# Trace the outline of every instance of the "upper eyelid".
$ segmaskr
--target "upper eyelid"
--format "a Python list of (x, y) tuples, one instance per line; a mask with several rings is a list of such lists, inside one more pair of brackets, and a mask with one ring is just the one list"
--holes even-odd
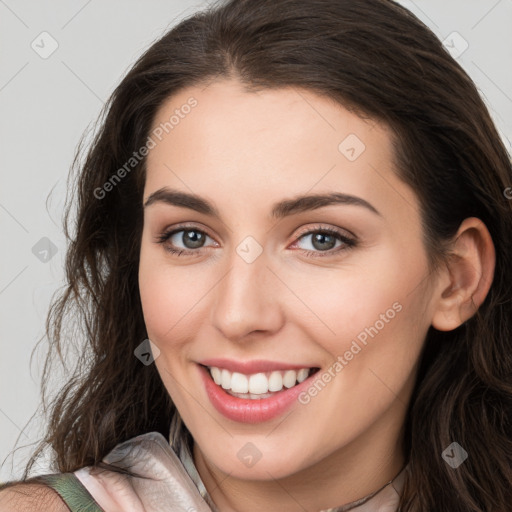
[(189, 231), (195, 230), (201, 232), (205, 234), (209, 237), (215, 240), (215, 238), (209, 233), (207, 229), (200, 227), (196, 225), (180, 225), (167, 229), (165, 229), (156, 237), (159, 238), (162, 236), (167, 236), (169, 237), (179, 232), (184, 231), (191, 230)]
[(323, 226), (317, 223), (316, 225), (304, 228), (304, 230), (301, 229), (297, 236), (302, 237), (303, 235), (310, 234), (313, 232), (322, 231), (331, 232), (347, 238), (357, 239), (357, 236), (353, 233), (345, 228), (327, 226)]

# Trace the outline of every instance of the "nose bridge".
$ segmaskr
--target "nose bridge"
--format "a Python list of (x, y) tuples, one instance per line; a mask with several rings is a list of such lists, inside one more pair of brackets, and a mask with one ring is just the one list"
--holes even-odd
[(252, 237), (246, 237), (238, 246), (234, 247), (226, 258), (228, 272), (221, 280), (216, 288), (215, 302), (212, 309), (212, 321), (215, 327), (222, 331), (225, 338), (240, 338), (254, 330), (269, 331), (277, 329), (281, 320), (281, 309), (279, 303), (278, 281), (268, 267), (269, 263), (267, 255), (260, 244)]

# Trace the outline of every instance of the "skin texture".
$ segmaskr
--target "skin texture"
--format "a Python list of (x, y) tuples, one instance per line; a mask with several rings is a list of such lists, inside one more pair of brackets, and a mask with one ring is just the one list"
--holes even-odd
[(58, 494), (52, 489), (44, 485), (36, 484), (21, 484), (0, 490), (0, 512), (30, 512), (44, 510), (50, 512), (69, 512), (69, 509)]
[[(236, 80), (228, 80), (186, 89), (168, 100), (158, 113), (153, 127), (165, 121), (193, 95), (198, 105), (158, 142), (148, 156), (144, 201), (163, 186), (202, 196), (218, 208), (220, 218), (157, 201), (145, 208), (139, 276), (141, 299), (149, 337), (161, 352), (155, 363), (165, 385), (195, 441), (194, 457), (200, 476), (221, 511), (315, 510), (342, 505), (371, 493), (396, 476), (406, 462), (401, 447), (403, 422), (416, 376), (418, 358), (429, 326), (450, 331), (471, 316), (488, 293), (494, 267), (494, 250), (486, 227), (477, 219), (466, 219), (453, 250), (462, 254), (436, 273), (429, 273), (421, 226), (417, 195), (394, 174), (390, 129), (372, 120), (363, 120), (339, 105), (312, 92), (292, 88), (246, 93)], [(384, 324), (322, 390), (305, 405), (297, 402), (284, 415), (260, 424), (240, 424), (221, 416), (210, 403), (198, 371), (197, 362), (214, 356), (242, 360), (266, 359), (328, 370), (367, 327)], [(334, 192), (356, 195), (371, 204), (381, 215), (359, 205), (332, 205), (275, 220), (269, 216), (273, 203), (299, 195)], [(179, 232), (162, 245), (156, 237), (185, 221), (207, 234), (202, 249), (191, 249)], [(356, 246), (335, 252), (345, 245), (335, 237), (324, 247), (313, 244), (313, 235), (323, 228), (333, 228), (358, 242)], [(250, 264), (237, 253), (237, 246), (250, 235), (264, 251)], [(353, 162), (337, 146), (352, 133), (366, 146)], [(250, 441), (261, 453), (261, 459), (249, 468), (236, 455)], [(164, 249), (172, 245), (198, 253), (178, 256)], [(386, 322), (381, 319), (395, 304), (395, 315)]]

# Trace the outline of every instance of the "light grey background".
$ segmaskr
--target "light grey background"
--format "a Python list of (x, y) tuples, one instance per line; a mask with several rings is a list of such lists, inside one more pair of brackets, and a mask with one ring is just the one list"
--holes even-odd
[[(39, 403), (39, 383), (46, 344), (41, 344), (30, 365), (30, 354), (44, 332), (44, 324), (51, 295), (63, 282), (63, 266), (66, 247), (61, 222), (67, 176), (80, 135), (96, 118), (103, 104), (135, 59), (168, 28), (207, 3), (187, 0), (113, 0), (109, 1), (91, 0), (0, 0), (0, 135), (1, 147), (0, 226), (1, 245), (0, 276), (0, 323), (2, 330), (0, 341), (0, 482), (18, 478), (30, 452), (41, 434), (41, 420), (36, 417), (28, 424)], [(488, 106), (508, 149), (512, 149), (512, 0), (401, 0), (403, 4), (415, 13), (458, 53), (465, 49), (457, 58), (476, 83)], [(46, 236), (58, 252), (45, 263), (40, 240)], [(46, 466), (42, 461), (37, 472), (46, 472)], [(59, 47), (48, 57), (53, 44)], [(21, 448), (12, 454), (16, 441)], [(49, 193), (53, 190), (51, 200), (46, 204)], [(62, 381), (56, 376), (57, 385)]]

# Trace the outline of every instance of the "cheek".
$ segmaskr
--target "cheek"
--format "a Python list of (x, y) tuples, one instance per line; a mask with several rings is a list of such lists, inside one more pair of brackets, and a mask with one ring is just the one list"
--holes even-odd
[(406, 261), (415, 261), (415, 265), (403, 265), (404, 257), (399, 257), (395, 250), (381, 251), (378, 256), (332, 273), (328, 279), (315, 280), (311, 275), (299, 282), (297, 295), (304, 298), (311, 313), (299, 320), (312, 338), (327, 351), (332, 358), (343, 357), (355, 373), (374, 364), (393, 373), (393, 365), (403, 364), (405, 372), (409, 371), (418, 356), (429, 324), (426, 309), (427, 294), (422, 286), (418, 286), (427, 271), (421, 252), (415, 255), (407, 255)]
[(186, 267), (173, 267), (165, 261), (165, 257), (150, 248), (141, 252), (139, 271), (139, 284), (141, 301), (146, 328), (149, 339), (160, 349), (160, 356), (154, 361), (164, 385), (176, 406), (182, 411), (187, 409), (187, 393), (183, 394), (183, 383), (186, 379), (182, 373), (187, 355), (188, 342), (195, 338), (194, 326), (200, 325), (196, 317), (198, 313), (197, 305), (206, 291), (199, 288), (198, 281), (191, 281), (189, 273)]
[(309, 388), (301, 403), (307, 403), (311, 414), (317, 419), (317, 424), (330, 425), (345, 424), (345, 429), (340, 435), (350, 440), (372, 423), (395, 403), (406, 403), (414, 378), (414, 372), (423, 344), (426, 327), (417, 324), (419, 313), (423, 308), (422, 291), (410, 295), (410, 287), (404, 285), (391, 289), (373, 286), (368, 282), (368, 289), (344, 290), (330, 296), (328, 289), (324, 295), (325, 302), (322, 319), (333, 332), (323, 326), (316, 330), (310, 329), (311, 338), (329, 354), (329, 364), (322, 374), (325, 384), (318, 386), (319, 391)]
[[(315, 338), (322, 336), (327, 340), (345, 339), (354, 337), (365, 328), (380, 320), (380, 315), (384, 314), (393, 320), (398, 306), (392, 307), (397, 301), (401, 303), (409, 289), (407, 283), (410, 278), (399, 271), (395, 272), (387, 267), (384, 279), (382, 266), (368, 263), (367, 265), (344, 267), (329, 274), (326, 279), (325, 274), (318, 274), (318, 280), (314, 275), (302, 276), (298, 281), (295, 277), (295, 290), (309, 311), (310, 323), (315, 324), (317, 330)], [(305, 308), (299, 308), (303, 313)]]
[(198, 304), (206, 292), (206, 288), (201, 286), (202, 280), (197, 278), (197, 271), (194, 271), (196, 277), (192, 278), (192, 266), (188, 267), (171, 266), (165, 260), (165, 255), (155, 254), (158, 250), (164, 251), (159, 247), (156, 251), (151, 248), (142, 248), (139, 269), (139, 287), (144, 318), (149, 337), (153, 337), (154, 341), (160, 345), (167, 345), (169, 340), (178, 339), (185, 334), (182, 331), (185, 326), (189, 324), (189, 320), (194, 314), (194, 305)]

